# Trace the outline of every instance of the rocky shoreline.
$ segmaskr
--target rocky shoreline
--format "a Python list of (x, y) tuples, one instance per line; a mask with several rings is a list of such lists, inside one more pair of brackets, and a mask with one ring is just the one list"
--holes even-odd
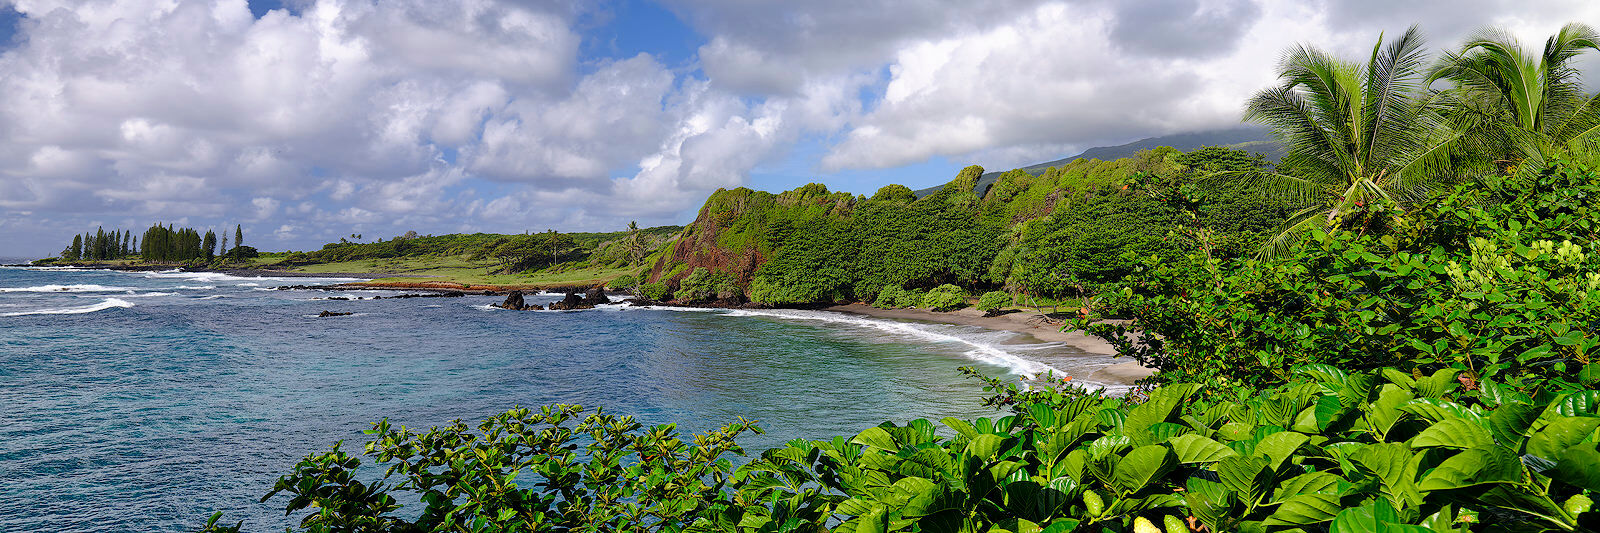
[[(1115, 357), (1117, 353), (1108, 342), (1078, 332), (1061, 332), (1058, 324), (1042, 314), (1022, 312), (991, 316), (970, 308), (951, 312), (936, 312), (918, 309), (880, 309), (859, 303), (785, 306), (780, 308), (825, 311), (880, 318), (960, 325), (1024, 334), (1043, 342), (1057, 342), (1092, 356)], [(529, 293), (562, 293), (564, 298), (549, 305), (549, 310), (568, 310), (589, 309), (600, 303), (609, 303), (602, 288), (590, 285), (479, 285), (447, 281), (420, 280), (416, 281), (358, 281), (320, 285), (289, 285), (276, 287), (280, 290), (317, 290), (326, 291), (381, 290), (413, 291), (411, 293), (373, 299), (464, 296), (468, 295), (507, 296), (497, 307), (519, 310), (545, 310), (544, 306), (526, 304), (522, 297)], [(200, 268), (177, 265), (111, 265), (87, 263), (53, 265), (128, 271), (160, 271), (178, 269), (188, 272), (211, 272), (243, 277), (370, 278), (378, 275), (370, 273), (310, 273), (280, 270), (241, 268)], [(1130, 361), (1109, 364), (1082, 378), (1103, 383), (1130, 385), (1153, 374), (1154, 370)], [(626, 301), (640, 307), (660, 306), (737, 309), (771, 309), (775, 307), (743, 302), (714, 302), (689, 304), (633, 298)]]

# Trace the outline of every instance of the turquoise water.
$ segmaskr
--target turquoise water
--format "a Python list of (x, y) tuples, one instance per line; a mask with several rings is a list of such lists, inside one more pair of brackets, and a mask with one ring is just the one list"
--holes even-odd
[[(579, 312), (512, 312), (489, 308), (495, 296), (333, 301), (328, 296), (367, 297), (394, 292), (277, 291), (273, 286), (333, 281), (237, 277), (208, 273), (140, 273), (0, 268), (0, 480), (0, 531), (180, 531), (194, 529), (215, 509), (255, 531), (281, 530), (296, 520), (283, 515), (281, 501), (256, 502), (297, 459), (344, 439), (362, 443), (360, 431), (382, 417), (415, 428), (486, 417), (516, 405), (580, 403), (636, 416), (647, 423), (676, 422), (688, 432), (712, 429), (741, 416), (759, 420), (768, 433), (745, 441), (753, 452), (793, 439), (851, 434), (886, 420), (993, 415), (976, 404), (982, 390), (955, 370), (973, 364), (993, 375), (1040, 370), (1029, 354), (1060, 349), (1013, 335), (961, 327), (882, 321), (824, 312), (643, 309), (617, 305)], [(322, 311), (355, 312), (351, 317), (315, 318)]]

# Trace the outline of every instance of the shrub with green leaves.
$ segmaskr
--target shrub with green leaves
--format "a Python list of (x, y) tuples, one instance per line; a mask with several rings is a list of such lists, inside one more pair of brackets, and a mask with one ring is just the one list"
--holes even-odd
[(965, 292), (961, 288), (954, 285), (947, 284), (936, 287), (921, 297), (917, 307), (935, 311), (948, 311), (961, 308), (967, 305)]
[(629, 274), (625, 274), (614, 279), (606, 284), (611, 289), (617, 291), (631, 292), (639, 286), (638, 281), (636, 277)]
[(665, 301), (672, 295), (672, 291), (665, 283), (659, 282), (643, 283), (639, 289), (640, 294), (649, 300), (660, 301)]
[(1011, 294), (1004, 291), (989, 291), (980, 296), (976, 308), (991, 314), (1012, 304), (1013, 300)]
[(900, 302), (904, 297), (905, 290), (898, 285), (888, 285), (878, 292), (876, 300), (871, 304), (875, 307), (888, 309), (901, 307)]
[[(743, 421), (685, 444), (668, 424), (644, 431), (630, 419), (563, 406), (509, 412), (483, 422), (474, 433), (461, 423), (420, 434), (379, 422), (364, 455), (387, 471), (381, 478), (356, 475), (364, 460), (338, 449), (306, 458), (269, 493), (288, 495), (287, 511), (304, 513), (302, 527), (311, 531), (563, 531), (580, 530), (763, 533), (782, 531), (1051, 533), (1147, 531), (1275, 532), (1360, 531), (1473, 532), (1596, 531), (1600, 515), (1592, 505), (1600, 489), (1600, 391), (1557, 392), (1473, 382), (1452, 369), (1421, 376), (1389, 368), (1354, 374), (1324, 364), (1297, 368), (1289, 385), (1260, 391), (1225, 382), (1168, 385), (1128, 399), (1038, 385), (1026, 389), (990, 378), (986, 403), (1011, 411), (1000, 418), (943, 419), (943, 430), (925, 420), (871, 427), (851, 437), (789, 442), (736, 469), (723, 455), (741, 452), (734, 439), (754, 427)], [(420, 511), (405, 511), (399, 502), (420, 497)], [(210, 531), (231, 530), (212, 516)]]
[(1079, 324), (1116, 345), (1121, 353), (1161, 370), (1161, 379), (1203, 381), (1223, 378), (1254, 385), (1282, 384), (1296, 365), (1323, 363), (1350, 370), (1390, 366), (1427, 373), (1444, 368), (1460, 370), (1477, 380), (1523, 387), (1538, 380), (1571, 391), (1583, 375), (1600, 376), (1600, 271), (1600, 174), (1573, 164), (1560, 164), (1546, 170), (1464, 187), (1432, 205), (1404, 213), (1377, 205), (1346, 218), (1338, 231), (1319, 232), (1279, 258), (1210, 264), (1210, 270), (1147, 262), (1123, 287), (1117, 306), (1134, 319), (1133, 324)]

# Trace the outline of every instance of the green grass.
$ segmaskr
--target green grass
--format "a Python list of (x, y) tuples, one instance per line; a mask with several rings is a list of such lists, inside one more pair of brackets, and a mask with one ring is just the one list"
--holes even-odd
[(464, 255), (439, 257), (430, 256), (384, 259), (371, 259), (317, 264), (293, 267), (291, 271), (318, 274), (344, 273), (365, 274), (375, 276), (374, 282), (446, 282), (473, 285), (586, 285), (602, 283), (636, 271), (641, 267), (614, 268), (601, 266), (573, 269), (560, 272), (534, 271), (515, 274), (489, 274), (499, 265), (487, 260), (471, 261)]

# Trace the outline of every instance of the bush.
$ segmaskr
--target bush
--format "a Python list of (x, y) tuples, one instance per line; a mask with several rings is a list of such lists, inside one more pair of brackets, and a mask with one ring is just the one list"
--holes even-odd
[(650, 300), (659, 301), (665, 301), (672, 295), (672, 291), (665, 283), (659, 282), (644, 283), (638, 288), (641, 295)]
[(1011, 305), (1013, 300), (1011, 294), (1003, 291), (990, 291), (983, 294), (979, 299), (976, 308), (987, 313), (992, 313), (1006, 307)]
[[(1012, 416), (990, 419), (884, 423), (847, 438), (794, 440), (736, 469), (723, 455), (742, 452), (735, 439), (753, 427), (739, 423), (686, 443), (669, 424), (642, 431), (634, 420), (560, 405), (534, 412), (519, 409), (488, 419), (474, 432), (461, 422), (419, 434), (379, 422), (366, 449), (381, 477), (358, 471), (363, 462), (339, 449), (306, 457), (267, 495), (286, 494), (288, 513), (303, 512), (305, 530), (473, 530), (568, 531), (588, 527), (621, 532), (682, 531), (753, 533), (768, 531), (971, 531), (1096, 532), (1205, 530), (1215, 532), (1316, 531), (1594, 531), (1600, 524), (1597, 435), (1600, 424), (1600, 391), (1529, 392), (1467, 381), (1453, 369), (1419, 377), (1390, 368), (1354, 374), (1321, 364), (1295, 369), (1291, 385), (1262, 391), (1240, 389), (1235, 383), (1176, 384), (1153, 390), (1139, 401), (1103, 397), (1066, 386), (1022, 388), (987, 377), (990, 405), (1009, 408)], [(422, 502), (420, 512), (400, 512), (401, 501)]]
[(696, 267), (690, 274), (679, 281), (679, 288), (673, 295), (673, 299), (684, 302), (694, 302), (710, 300), (716, 296), (715, 285), (718, 280), (706, 267)]
[(872, 305), (878, 308), (886, 308), (884, 309), (904, 307), (899, 303), (904, 297), (905, 290), (901, 287), (897, 285), (888, 285), (878, 292), (878, 296)]
[[(1114, 305), (1133, 318), (1140, 336), (1128, 337), (1136, 328), (1113, 324), (1079, 325), (1117, 345), (1120, 353), (1161, 370), (1161, 380), (1204, 381), (1223, 378), (1264, 387), (1287, 381), (1291, 368), (1319, 362), (1354, 371), (1389, 366), (1425, 374), (1446, 368), (1464, 371), (1477, 380), (1521, 387), (1534, 380), (1570, 381), (1600, 354), (1600, 257), (1592, 229), (1600, 226), (1600, 211), (1587, 207), (1600, 197), (1600, 175), (1569, 164), (1495, 183), (1464, 185), (1451, 196), (1408, 213), (1377, 207), (1344, 219), (1345, 230), (1318, 233), (1275, 260), (1212, 262), (1209, 270), (1146, 262), (1129, 280)], [(1389, 232), (1366, 231), (1372, 226), (1388, 226)]]
[(615, 291), (631, 292), (638, 287), (638, 280), (633, 275), (625, 274), (614, 279), (607, 283), (608, 287)]
[(947, 311), (961, 308), (967, 305), (965, 293), (958, 286), (946, 284), (938, 286), (922, 296), (919, 303), (922, 308), (935, 311)]
[(922, 289), (909, 289), (899, 292), (893, 306), (897, 308), (908, 308), (917, 307), (920, 303), (926, 291)]

